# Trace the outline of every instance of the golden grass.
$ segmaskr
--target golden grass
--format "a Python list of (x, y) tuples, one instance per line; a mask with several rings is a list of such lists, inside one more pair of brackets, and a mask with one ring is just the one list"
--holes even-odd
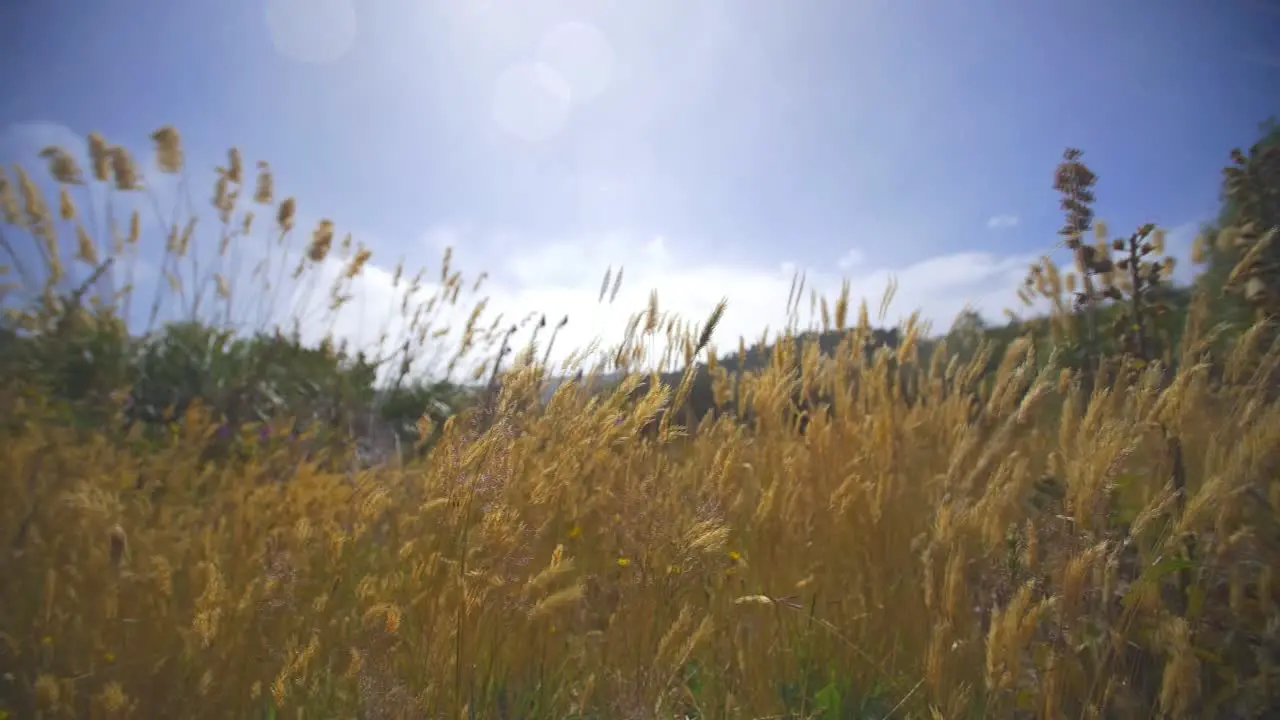
[[(493, 423), (469, 416), (452, 419), (426, 461), (339, 475), (293, 461), (245, 473), (198, 463), (216, 420), (197, 407), (182, 420), (171, 443), (146, 454), (53, 421), (39, 400), (6, 385), (0, 410), (23, 424), (0, 442), (0, 703), (16, 717), (268, 717), (372, 717), (651, 718), (858, 717), (856, 704), (878, 701), (878, 717), (1210, 717), (1231, 707), (1266, 709), (1276, 691), (1276, 520), (1280, 407), (1256, 403), (1258, 367), (1280, 362), (1277, 349), (1241, 350), (1227, 373), (1235, 383), (1211, 383), (1206, 366), (1185, 362), (1171, 383), (1154, 364), (1085, 399), (1078, 379), (1022, 341), (1009, 348), (994, 384), (982, 391), (979, 363), (916, 365), (911, 328), (896, 357), (861, 352), (870, 325), (865, 305), (846, 345), (828, 362), (808, 353), (794, 375), (785, 340), (771, 369), (734, 378), (719, 371), (717, 396), (753, 419), (747, 426), (726, 415), (694, 429), (663, 413), (660, 433), (642, 433), (681, 389), (653, 385), (637, 398), (638, 374), (600, 398), (564, 386), (544, 409), (529, 409), (541, 372), (528, 366), (506, 375)], [(798, 433), (791, 402), (797, 388), (833, 399)], [(891, 359), (917, 378), (922, 397), (906, 404), (887, 370)], [(127, 186), (141, 181), (117, 152), (93, 167)], [(656, 298), (634, 324), (639, 338), (663, 339)], [(688, 361), (707, 344), (715, 319), (687, 334), (677, 354)], [(181, 166), (174, 134), (158, 137), (167, 168)], [(54, 234), (17, 212), (8, 219), (40, 238)], [(333, 241), (332, 227), (320, 228), (310, 247), (318, 255)], [(847, 292), (832, 305), (839, 327), (849, 314)], [(276, 221), (282, 234), (296, 212), (285, 202)], [(238, 183), (238, 154), (221, 176)]]

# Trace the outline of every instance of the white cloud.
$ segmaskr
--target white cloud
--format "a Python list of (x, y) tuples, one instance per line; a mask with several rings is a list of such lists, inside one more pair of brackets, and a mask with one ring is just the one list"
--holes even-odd
[[(628, 317), (645, 309), (651, 289), (657, 291), (661, 310), (673, 311), (691, 323), (702, 323), (723, 297), (729, 304), (714, 341), (721, 352), (733, 351), (740, 335), (752, 343), (766, 327), (774, 331), (787, 324), (787, 301), (795, 271), (805, 271), (808, 287), (833, 300), (847, 276), (856, 303), (864, 298), (874, 316), (889, 280), (896, 279), (898, 290), (885, 323), (893, 323), (917, 310), (937, 330), (945, 330), (968, 304), (990, 322), (1003, 323), (1003, 310), (1011, 307), (1028, 316), (1037, 309), (1020, 307), (1014, 292), (1037, 254), (1004, 254), (976, 251), (938, 255), (901, 267), (873, 267), (858, 249), (849, 249), (832, 268), (808, 268), (793, 262), (764, 266), (726, 260), (693, 261), (688, 239), (618, 233), (547, 240), (514, 233), (483, 233), (463, 223), (432, 228), (409, 254), (406, 276), (426, 264), (428, 281), (439, 281), (439, 256), (445, 247), (454, 247), (454, 267), (464, 271), (465, 290), (457, 306), (448, 308), (435, 327), (449, 325), (453, 332), (427, 349), (437, 365), (455, 345), (475, 299), (469, 292), (478, 273), (488, 271), (491, 277), (480, 293), (489, 299), (480, 327), (487, 327), (498, 312), (504, 315), (504, 325), (544, 312), (551, 326), (566, 315), (570, 322), (558, 336), (552, 357), (556, 362), (598, 340), (606, 347), (621, 341)], [(331, 318), (321, 311), (310, 316), (302, 330), (312, 342), (330, 331), (358, 347), (393, 346), (404, 340), (409, 327), (399, 312), (404, 286), (394, 287), (393, 259), (378, 256), (348, 290), (356, 299)], [(12, 127), (0, 137), (0, 157), (30, 159), (42, 147), (51, 143), (76, 148), (86, 168), (83, 136), (54, 123), (29, 123)], [(1186, 223), (1168, 231), (1168, 251), (1180, 259), (1175, 278), (1183, 283), (1193, 276), (1189, 254), (1198, 224)], [(624, 267), (624, 278), (614, 302), (597, 302), (605, 269)], [(330, 260), (322, 269), (311, 307), (323, 306), (329, 283), (340, 271), (340, 262)], [(148, 171), (161, 195), (177, 200), (177, 190), (164, 185), (169, 179)], [(1018, 224), (1016, 215), (999, 215), (988, 221), (991, 228), (1008, 228)], [(314, 225), (299, 218), (298, 232), (303, 243)], [(800, 302), (800, 324), (809, 324), (807, 297)], [(275, 315), (289, 318), (291, 304), (284, 300)], [(518, 345), (529, 339), (528, 327), (515, 337)], [(144, 145), (137, 156), (144, 159), (150, 154)], [(438, 287), (430, 284), (423, 292), (428, 295)], [(388, 342), (378, 343), (384, 331)]]
[(865, 260), (865, 255), (859, 250), (855, 249), (851, 249), (838, 260), (838, 267), (843, 270), (847, 270), (857, 266), (862, 265)]
[[(657, 291), (661, 311), (673, 311), (689, 323), (703, 323), (722, 298), (729, 303), (713, 342), (722, 354), (734, 350), (741, 335), (751, 344), (767, 327), (773, 332), (787, 324), (787, 301), (792, 285), (791, 265), (762, 267), (724, 262), (694, 263), (680, 251), (681, 244), (660, 236), (638, 237), (623, 233), (603, 237), (519, 244), (506, 237), (498, 248), (469, 233), (431, 231), (422, 259), (433, 263), (426, 276), (438, 279), (438, 266), (430, 259), (442, 237), (454, 238), (456, 265), (472, 280), (484, 269), (493, 274), (480, 293), (489, 299), (481, 326), (486, 327), (499, 312), (504, 316), (503, 326), (530, 315), (545, 314), (550, 326), (566, 315), (570, 321), (557, 337), (551, 360), (562, 363), (572, 351), (585, 349), (595, 341), (608, 348), (622, 340), (628, 319), (645, 308), (651, 291)], [(851, 285), (854, 305), (865, 298), (874, 320), (882, 297), (892, 278), (899, 287), (884, 323), (893, 325), (917, 310), (936, 329), (945, 330), (966, 306), (972, 306), (991, 322), (1000, 322), (1005, 308), (1017, 305), (1016, 289), (1032, 257), (974, 252), (942, 255), (898, 268), (861, 268), (849, 274), (807, 269), (807, 287), (834, 301), (846, 275)], [(394, 305), (390, 271), (376, 267), (368, 269), (356, 288), (367, 295), (362, 314), (354, 307), (343, 311), (334, 326), (336, 335), (369, 341), (386, 318), (382, 309)], [(624, 278), (614, 302), (598, 302), (604, 272), (624, 266)], [(459, 331), (473, 304), (464, 300), (443, 320)], [(808, 298), (800, 303), (800, 325), (810, 325)], [(517, 348), (529, 339), (528, 327), (516, 335)], [(545, 343), (549, 330), (539, 337)]]
[(986, 225), (990, 229), (1008, 229), (1019, 225), (1020, 219), (1017, 215), (1011, 214), (1000, 214), (990, 217)]

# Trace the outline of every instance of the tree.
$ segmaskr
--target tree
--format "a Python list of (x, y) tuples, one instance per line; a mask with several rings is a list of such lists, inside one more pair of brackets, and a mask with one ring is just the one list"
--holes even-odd
[[(1197, 283), (1212, 296), (1215, 318), (1231, 323), (1238, 328), (1246, 326), (1252, 322), (1254, 305), (1244, 291), (1275, 296), (1277, 265), (1280, 261), (1280, 244), (1273, 243), (1254, 268), (1245, 268), (1256, 273), (1247, 279), (1235, 272), (1252, 244), (1263, 233), (1280, 224), (1280, 124), (1273, 118), (1260, 125), (1260, 139), (1246, 152), (1236, 149), (1231, 152), (1232, 165), (1224, 169), (1220, 210), (1215, 221), (1203, 229), (1197, 253), (1205, 268)], [(1234, 272), (1242, 282), (1236, 287), (1229, 287)], [(1257, 278), (1251, 285), (1246, 281)], [(1240, 229), (1252, 227), (1242, 233)]]

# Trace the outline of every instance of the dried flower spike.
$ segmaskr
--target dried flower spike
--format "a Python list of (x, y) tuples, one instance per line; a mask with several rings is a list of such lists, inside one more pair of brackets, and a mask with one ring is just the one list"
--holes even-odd
[(154, 132), (151, 136), (155, 147), (157, 167), (165, 174), (180, 174), (184, 165), (184, 154), (180, 135), (177, 129), (170, 126), (166, 126)]

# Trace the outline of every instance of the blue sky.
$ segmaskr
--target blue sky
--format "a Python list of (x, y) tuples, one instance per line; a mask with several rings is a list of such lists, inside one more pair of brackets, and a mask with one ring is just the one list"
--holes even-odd
[[(488, 270), (493, 311), (571, 313), (570, 344), (620, 331), (619, 320), (657, 289), (664, 305), (697, 318), (728, 297), (722, 347), (783, 321), (792, 268), (809, 269), (815, 287), (834, 293), (846, 276), (857, 294), (878, 298), (891, 274), (901, 283), (894, 309), (919, 310), (943, 326), (968, 302), (995, 319), (1008, 306), (1026, 262), (1053, 247), (1061, 217), (1050, 180), (1064, 146), (1080, 146), (1100, 178), (1098, 212), (1117, 232), (1147, 221), (1161, 223), (1184, 248), (1195, 225), (1215, 213), (1220, 170), (1231, 147), (1254, 141), (1259, 123), (1280, 109), (1280, 3), (1269, 0), (1084, 0), (1074, 3), (973, 0), (969, 2), (690, 0), (269, 0), (265, 2), (117, 0), (107, 3), (20, 0), (0, 5), (0, 161), (25, 160), (51, 137), (79, 143), (90, 130), (144, 149), (151, 129), (171, 123), (182, 130), (200, 200), (228, 146), (272, 163), (281, 193), (298, 197), (303, 227), (326, 216), (373, 248), (375, 266), (388, 272), (403, 253), (412, 265), (434, 266), (448, 244), (471, 275)], [(605, 268), (628, 267), (616, 308), (594, 305)], [(367, 277), (363, 292), (384, 293), (385, 272)], [(352, 316), (339, 331), (359, 334), (370, 321)]]

